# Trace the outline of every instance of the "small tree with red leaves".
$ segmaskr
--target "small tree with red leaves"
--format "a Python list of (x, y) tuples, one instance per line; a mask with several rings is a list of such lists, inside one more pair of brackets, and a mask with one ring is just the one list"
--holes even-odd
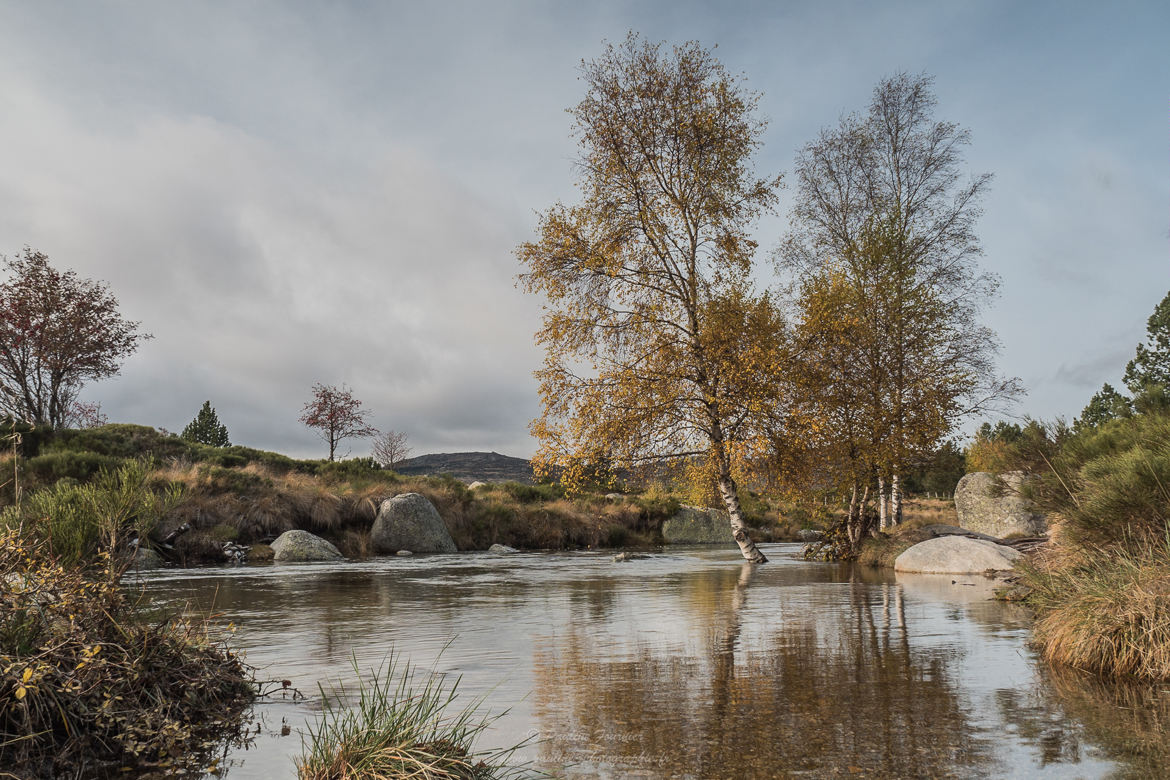
[(362, 405), (345, 386), (326, 386), (319, 383), (313, 386), (313, 399), (304, 406), (300, 420), (306, 425), (317, 430), (319, 436), (329, 444), (329, 460), (334, 462), (337, 445), (346, 438), (358, 438), (376, 435), (377, 431), (368, 424), (366, 417), (368, 413), (360, 409)]
[(45, 254), (27, 247), (15, 258), (0, 256), (9, 276), (0, 286), (0, 407), (15, 417), (55, 427), (68, 423), (79, 392), (85, 383), (118, 374), (123, 360), (136, 350), (140, 341), (152, 337), (138, 330), (140, 323), (124, 319), (118, 312), (118, 303), (106, 283), (82, 278), (72, 271), (54, 270)]

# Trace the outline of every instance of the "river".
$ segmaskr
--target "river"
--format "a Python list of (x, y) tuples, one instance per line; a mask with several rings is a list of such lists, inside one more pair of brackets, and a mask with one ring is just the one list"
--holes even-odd
[(1165, 732), (1170, 694), (1158, 687), (1110, 686), (1083, 676), (1046, 670), (1028, 647), (1029, 617), (1025, 608), (989, 600), (990, 582), (980, 577), (911, 575), (797, 560), (798, 545), (763, 545), (770, 564), (745, 565), (735, 548), (666, 548), (646, 559), (615, 563), (610, 552), (425, 555), (332, 564), (284, 564), (158, 571), (140, 575), (148, 601), (170, 610), (213, 611), (236, 627), (232, 642), (266, 678), (289, 679), (306, 699), (277, 694), (256, 704), (253, 743), (226, 753), (221, 778), (293, 778), (304, 730), (321, 709), (318, 685), (354, 684), (354, 660), (362, 671), (381, 666), (391, 649), (417, 667), (460, 679), (459, 690), (468, 697), (484, 696), (489, 711), (508, 711), (482, 736), (482, 744), (500, 746), (531, 739), (514, 757), (557, 776), (621, 778), (892, 777), (1047, 777), (1166, 776), (1170, 751)]

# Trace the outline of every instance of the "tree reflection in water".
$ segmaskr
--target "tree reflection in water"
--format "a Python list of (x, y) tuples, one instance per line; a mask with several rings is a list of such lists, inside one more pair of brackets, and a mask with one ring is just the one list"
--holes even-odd
[(534, 709), (543, 737), (541, 764), (589, 774), (714, 777), (768, 777), (794, 774), (923, 777), (973, 776), (990, 770), (992, 745), (968, 721), (949, 667), (955, 653), (910, 648), (898, 586), (853, 582), (838, 608), (830, 613), (779, 606), (783, 617), (765, 631), (757, 647), (744, 646), (741, 618), (754, 574), (753, 565), (744, 563), (732, 583), (720, 577), (721, 588), (688, 594), (696, 610), (710, 620), (709, 642), (693, 654), (678, 646), (643, 643), (632, 657), (612, 658), (580, 629), (541, 643), (536, 647)]
[(1040, 747), (1043, 765), (1079, 762), (1085, 754), (1101, 756), (1117, 762), (1122, 766), (1110, 776), (1120, 778), (1163, 778), (1170, 763), (1170, 691), (1163, 685), (1104, 679), (1070, 669), (1040, 667), (1037, 686), (1026, 692), (999, 691), (998, 702), (1003, 719), (1014, 727), (1019, 735)]

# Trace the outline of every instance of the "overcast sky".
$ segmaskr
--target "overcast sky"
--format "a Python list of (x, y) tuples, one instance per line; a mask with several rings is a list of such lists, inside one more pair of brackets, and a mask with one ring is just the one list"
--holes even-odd
[[(0, 2), (0, 252), (13, 256), (26, 244), (49, 255), (54, 265), (109, 282), (125, 314), (153, 335), (115, 377), (85, 388), (111, 418), (179, 431), (209, 398), (236, 443), (312, 457), (324, 456), (324, 445), (296, 421), (314, 382), (349, 385), (378, 426), (408, 432), (416, 452), (488, 450), (527, 457), (535, 449), (526, 427), (539, 410), (532, 373), (542, 357), (532, 343), (540, 302), (515, 289), (515, 245), (534, 236), (535, 212), (575, 196), (567, 109), (582, 98), (577, 66), (632, 29), (653, 40), (698, 40), (764, 95), (760, 109), (770, 120), (758, 172), (790, 171), (796, 150), (845, 113), (863, 109), (877, 80), (900, 70), (934, 75), (939, 117), (970, 129), (969, 171), (995, 174), (979, 227), (986, 268), (1002, 277), (1002, 295), (984, 317), (1002, 338), (1001, 371), (1021, 377), (1029, 392), (1017, 411), (1042, 417), (1075, 416), (1103, 381), (1117, 383), (1153, 308), (1170, 288), (1170, 9), (1166, 2), (638, 2)], [(778, 243), (787, 223), (782, 215), (761, 225), (758, 238), (765, 251)]]

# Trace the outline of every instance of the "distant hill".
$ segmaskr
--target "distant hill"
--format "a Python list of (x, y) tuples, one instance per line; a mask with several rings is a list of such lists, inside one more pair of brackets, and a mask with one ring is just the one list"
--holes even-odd
[(533, 481), (532, 469), (529, 460), (499, 454), (494, 452), (464, 452), (428, 454), (406, 459), (396, 467), (395, 471), (401, 474), (414, 476), (448, 474), (466, 483), (475, 481), (492, 482), (514, 481), (531, 485)]

